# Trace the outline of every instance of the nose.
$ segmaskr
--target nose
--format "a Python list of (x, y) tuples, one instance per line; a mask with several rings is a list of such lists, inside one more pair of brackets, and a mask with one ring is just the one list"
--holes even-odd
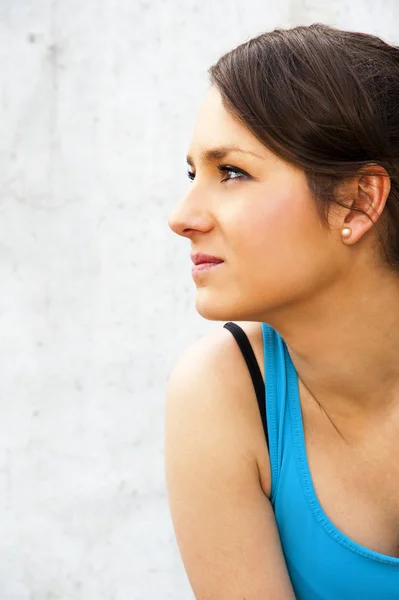
[(205, 233), (209, 231), (213, 228), (213, 222), (211, 216), (204, 206), (201, 206), (199, 202), (194, 202), (193, 197), (189, 195), (179, 202), (179, 203), (171, 213), (168, 219), (168, 225), (173, 232), (184, 237), (190, 238), (197, 232)]

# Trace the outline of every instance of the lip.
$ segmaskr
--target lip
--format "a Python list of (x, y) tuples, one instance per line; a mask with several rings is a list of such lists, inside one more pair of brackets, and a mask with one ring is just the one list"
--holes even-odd
[(198, 265), (193, 265), (193, 267), (191, 271), (192, 275), (194, 278), (200, 275), (206, 271), (210, 271), (212, 269), (217, 269), (217, 268), (222, 266), (223, 264), (223, 260), (222, 262), (212, 263), (201, 263)]
[(214, 265), (219, 264), (223, 262), (223, 260), (215, 256), (207, 254), (201, 253), (197, 253), (195, 254), (191, 254), (191, 259), (195, 266), (198, 266), (203, 264), (210, 265)]
[(199, 253), (191, 255), (192, 262), (195, 264), (192, 268), (192, 272), (193, 278), (201, 273), (214, 269), (223, 264), (223, 260), (215, 256), (202, 253)]

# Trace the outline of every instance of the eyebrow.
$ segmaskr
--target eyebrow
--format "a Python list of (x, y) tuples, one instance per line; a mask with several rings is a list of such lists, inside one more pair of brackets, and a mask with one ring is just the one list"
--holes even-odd
[[(242, 153), (251, 155), (264, 160), (264, 157), (251, 151), (242, 149), (237, 146), (233, 145), (234, 146), (222, 146), (209, 149), (202, 151), (201, 156), (201, 160), (206, 163), (212, 162), (223, 159), (230, 153)], [(189, 154), (186, 157), (187, 164), (193, 167), (194, 163), (193, 159)]]

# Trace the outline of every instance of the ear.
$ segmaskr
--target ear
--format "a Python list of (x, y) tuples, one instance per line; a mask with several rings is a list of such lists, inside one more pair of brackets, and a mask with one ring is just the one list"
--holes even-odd
[(362, 169), (358, 176), (353, 179), (350, 185), (350, 197), (352, 201), (351, 205), (348, 205), (348, 212), (340, 224), (340, 228), (349, 227), (351, 230), (351, 235), (347, 238), (342, 238), (342, 241), (348, 245), (354, 244), (361, 239), (363, 235), (373, 227), (379, 219), (385, 207), (390, 192), (391, 186), (390, 178), (387, 172), (382, 166), (374, 164), (369, 164)]

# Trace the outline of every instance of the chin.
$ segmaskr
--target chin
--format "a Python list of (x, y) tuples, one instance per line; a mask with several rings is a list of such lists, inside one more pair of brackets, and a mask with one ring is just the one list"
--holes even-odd
[(200, 316), (208, 320), (225, 322), (230, 321), (257, 321), (259, 320), (253, 313), (250, 306), (246, 306), (242, 301), (243, 300), (234, 302), (231, 298), (223, 298), (215, 294), (209, 293), (205, 289), (197, 290), (197, 293), (195, 307)]

